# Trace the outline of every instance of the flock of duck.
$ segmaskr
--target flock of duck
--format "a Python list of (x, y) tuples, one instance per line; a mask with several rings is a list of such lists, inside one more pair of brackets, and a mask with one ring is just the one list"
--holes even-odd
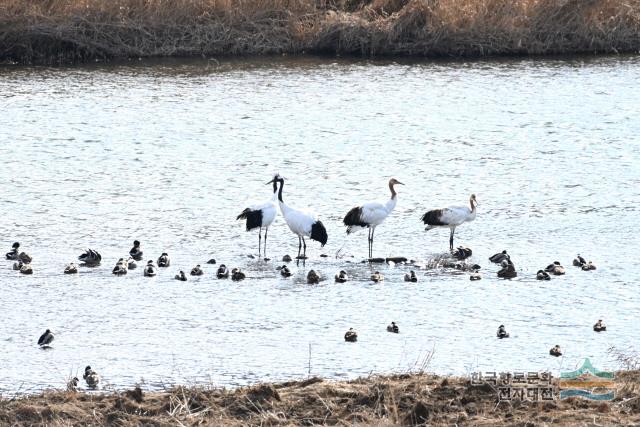
[[(506, 250), (504, 250), (489, 257), (489, 261), (501, 265), (501, 269), (497, 272), (498, 277), (507, 279), (517, 277), (517, 273), (514, 265)], [(537, 271), (537, 280), (550, 280), (550, 273), (557, 276), (567, 273), (559, 261), (555, 261), (542, 270)], [(597, 269), (591, 260), (587, 262), (579, 253), (573, 261), (573, 266), (579, 267), (584, 271), (591, 271)], [(463, 259), (471, 255), (471, 250), (468, 248), (460, 247), (456, 250), (452, 251), (452, 255), (458, 259)], [(356, 342), (358, 337), (357, 331), (351, 328), (343, 335), (346, 342)], [(499, 339), (509, 338), (509, 334), (504, 325), (499, 325), (496, 335)], [(594, 332), (602, 332), (607, 330), (606, 326), (600, 318), (593, 326)], [(562, 351), (559, 345), (556, 345), (549, 350), (549, 354), (556, 357), (562, 356)], [(475, 264), (472, 268), (473, 272), (470, 277), (470, 280), (480, 280), (481, 277), (477, 271), (481, 268)], [(417, 278), (413, 270), (405, 275), (405, 281), (417, 282)], [(387, 332), (399, 333), (399, 326), (394, 322), (387, 326)], [(375, 272), (372, 276), (372, 281), (379, 281), (383, 279), (379, 272)], [(338, 276), (335, 277), (337, 282)]]
[[(259, 228), (259, 254), (262, 254), (262, 231), (264, 227), (264, 253), (266, 261), (266, 247), (268, 228), (277, 216), (276, 200), (291, 231), (299, 237), (298, 259), (306, 259), (306, 236), (318, 241), (324, 246), (328, 238), (326, 230), (315, 214), (289, 207), (283, 201), (284, 178), (278, 175), (266, 184), (273, 184), (273, 196), (268, 202), (250, 206), (242, 211), (237, 219), (246, 220), (247, 231)], [(386, 203), (370, 202), (352, 208), (346, 215), (343, 221), (348, 235), (358, 228), (369, 228), (369, 262), (407, 262), (405, 258), (393, 259), (373, 258), (373, 238), (375, 230), (394, 209), (397, 202), (397, 195), (394, 186), (403, 184), (393, 178), (388, 182), (392, 197)], [(453, 248), (453, 239), (456, 227), (468, 221), (474, 221), (476, 214), (476, 195), (471, 195), (468, 206), (455, 206), (427, 211), (421, 218), (428, 230), (438, 227), (450, 228), (450, 252), (452, 257), (458, 260), (464, 260), (472, 255), (472, 249), (464, 247)], [(143, 255), (140, 241), (135, 240), (127, 258), (119, 258), (111, 273), (120, 277), (137, 268), (137, 262), (142, 261)], [(23, 274), (33, 274), (32, 257), (27, 253), (20, 250), (20, 245), (17, 241), (6, 255), (6, 259), (15, 261), (13, 268)], [(499, 278), (509, 279), (517, 277), (517, 272), (509, 254), (505, 250), (490, 257), (489, 261), (500, 265), (501, 269), (496, 273)], [(166, 251), (156, 261), (150, 260), (144, 265), (143, 272), (144, 277), (156, 277), (159, 268), (168, 268), (172, 262)], [(565, 269), (557, 260), (535, 273), (538, 280), (550, 280), (551, 276), (565, 275)], [(229, 269), (222, 263), (216, 271), (216, 278), (238, 281), (245, 279), (247, 275), (238, 268)], [(102, 255), (94, 249), (88, 249), (77, 258), (83, 267), (93, 267), (101, 265)], [(446, 261), (443, 266), (471, 271), (470, 280), (481, 280), (480, 266), (476, 264), (469, 266)], [(83, 376), (89, 388), (97, 388), (101, 377), (88, 365)], [(595, 264), (578, 255), (572, 264), (586, 271), (596, 270)], [(54, 337), (48, 328), (37, 342), (42, 347), (48, 349)], [(307, 273), (307, 284), (318, 284), (322, 279), (319, 273), (312, 269)], [(358, 332), (351, 328), (343, 335), (346, 342), (357, 342)], [(349, 279), (346, 271), (340, 270), (335, 276), (335, 283), (346, 283)], [(276, 267), (282, 277), (291, 277), (292, 273), (287, 264)], [(64, 274), (78, 274), (78, 265), (71, 263), (64, 268)], [(498, 339), (508, 338), (509, 334), (504, 325), (500, 325), (497, 332)], [(411, 270), (403, 277), (406, 282), (418, 282), (415, 271)], [(202, 276), (204, 272), (200, 264), (190, 270), (190, 276)], [(385, 278), (378, 270), (369, 277), (374, 282), (382, 282)], [(389, 333), (399, 333), (399, 327), (394, 321), (386, 327)], [(606, 331), (606, 326), (599, 320), (592, 328), (597, 332)], [(560, 346), (556, 345), (548, 352), (553, 356), (562, 356)], [(181, 269), (174, 279), (181, 281), (188, 281), (186, 273)], [(75, 391), (79, 381), (76, 376), (68, 384), (69, 389)], [(292, 256), (284, 255), (282, 262), (292, 262)], [(210, 259), (207, 264), (216, 264), (216, 259)]]
[[(492, 262), (501, 264), (502, 269), (497, 273), (499, 277), (506, 278), (512, 278), (517, 276), (514, 265), (505, 249), (502, 252), (495, 254), (488, 259)], [(564, 275), (566, 271), (559, 261), (555, 261), (543, 269), (537, 271), (536, 278), (539, 280), (551, 280), (550, 273), (557, 276)], [(590, 261), (587, 262), (579, 253), (573, 261), (573, 266), (579, 267), (584, 271), (591, 271), (596, 269), (596, 266)], [(504, 325), (500, 325), (496, 334), (499, 339), (509, 338), (509, 334)], [(601, 332), (606, 331), (606, 327), (600, 318), (593, 326), (594, 332)], [(562, 351), (560, 345), (556, 345), (549, 350), (549, 354), (556, 357), (562, 356)]]
[[(90, 366), (86, 366), (83, 377), (89, 389), (96, 389), (100, 382), (100, 377)], [(55, 338), (53, 333), (48, 329), (39, 337), (38, 341), (38, 345), (44, 349), (48, 349)], [(79, 379), (77, 377), (73, 377), (67, 384), (67, 390), (74, 392), (78, 390)]]

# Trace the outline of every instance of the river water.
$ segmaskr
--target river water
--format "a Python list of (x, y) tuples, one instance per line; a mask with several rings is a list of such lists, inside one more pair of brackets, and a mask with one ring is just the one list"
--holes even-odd
[[(600, 370), (618, 367), (606, 349), (637, 347), (640, 338), (637, 242), (640, 183), (639, 103), (640, 57), (408, 62), (319, 59), (282, 60), (137, 62), (64, 68), (0, 67), (0, 217), (0, 246), (4, 254), (15, 240), (34, 257), (32, 277), (17, 274), (9, 261), (0, 261), (0, 394), (12, 394), (64, 387), (67, 378), (90, 365), (102, 376), (104, 386), (119, 389), (139, 383), (152, 390), (175, 384), (237, 385), (318, 375), (336, 379), (421, 368), (441, 374), (466, 374), (479, 370), (571, 370), (587, 356)], [(482, 265), (483, 281), (470, 282), (468, 274), (445, 268), (419, 269), (417, 284), (402, 281), (410, 267), (360, 264), (367, 252), (366, 231), (347, 237), (340, 219), (355, 204), (389, 197), (387, 182), (392, 176), (401, 181), (396, 211), (376, 230), (374, 255), (429, 260), (448, 250), (448, 229), (424, 231), (419, 218), (426, 209), (465, 203), (473, 192), (480, 203), (476, 220), (458, 228), (455, 242), (473, 248), (472, 262)], [(293, 207), (312, 207), (326, 226), (330, 238), (325, 248), (309, 241), (307, 265), (292, 263), (293, 277), (282, 279), (275, 268), (284, 254), (296, 255), (298, 242), (279, 215), (269, 233), (267, 262), (248, 257), (257, 252), (257, 235), (234, 218), (246, 205), (269, 199), (271, 187), (264, 185), (277, 170), (288, 179), (283, 197)], [(141, 240), (146, 259), (155, 259), (166, 250), (173, 264), (153, 279), (143, 277), (141, 267), (120, 278), (110, 273), (117, 259), (127, 253), (134, 239)], [(103, 264), (72, 277), (61, 273), (88, 246), (102, 252)], [(507, 248), (518, 270), (518, 279), (501, 280), (487, 257)], [(215, 267), (204, 264), (211, 257), (232, 267), (243, 267), (249, 278), (239, 283), (214, 278)], [(535, 281), (535, 272), (556, 259), (566, 265), (567, 275), (544, 282)], [(203, 263), (205, 275), (184, 283), (173, 280), (174, 273)], [(594, 262), (599, 269), (586, 273), (570, 265), (577, 252)], [(47, 327), (56, 334), (52, 350), (40, 350), (35, 341)], [(306, 285), (304, 276), (313, 267), (326, 278), (318, 285)], [(350, 326), (359, 331), (358, 343), (344, 343), (343, 334)], [(331, 278), (344, 268), (353, 280), (336, 285)], [(547, 350), (557, 343), (565, 350), (562, 358), (550, 358)], [(512, 338), (497, 341), (495, 331), (504, 323)], [(590, 327), (602, 318), (610, 330), (598, 335)], [(378, 268), (387, 278), (376, 285), (367, 279)], [(384, 328), (394, 319), (402, 333), (389, 335)]]

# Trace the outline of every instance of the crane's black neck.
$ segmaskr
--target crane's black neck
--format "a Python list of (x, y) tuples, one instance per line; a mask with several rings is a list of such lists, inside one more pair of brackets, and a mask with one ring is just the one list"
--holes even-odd
[(274, 179), (273, 182), (273, 193), (275, 194), (278, 190), (277, 180)]
[[(283, 203), (282, 193), (284, 185), (284, 180), (285, 179), (281, 178), (276, 181), (280, 182), (280, 186), (278, 194), (278, 198), (281, 203)], [(275, 186), (275, 183), (274, 184)]]

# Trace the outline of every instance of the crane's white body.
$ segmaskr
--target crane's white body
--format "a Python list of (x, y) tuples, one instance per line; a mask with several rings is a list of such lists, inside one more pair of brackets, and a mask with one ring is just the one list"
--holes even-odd
[(472, 194), (469, 201), (469, 206), (451, 206), (446, 208), (431, 210), (425, 213), (422, 218), (423, 221), (426, 225), (425, 230), (427, 231), (436, 228), (450, 228), (450, 250), (453, 250), (453, 240), (456, 227), (462, 225), (463, 223), (473, 221), (476, 216), (476, 201), (475, 194)]
[(246, 220), (246, 230), (250, 231), (256, 228), (259, 228), (259, 255), (261, 255), (262, 233), (262, 229), (265, 228), (265, 234), (264, 255), (266, 258), (266, 245), (269, 226), (273, 223), (277, 215), (278, 210), (276, 202), (277, 198), (276, 186), (274, 183), (274, 190), (271, 199), (266, 202), (258, 204), (252, 204), (241, 213), (236, 219), (242, 219)]
[[(277, 177), (273, 180), (280, 184), (278, 195), (278, 200), (279, 206), (286, 223), (291, 231), (299, 237), (298, 259), (306, 259), (306, 247), (305, 236), (320, 242), (323, 247), (327, 243), (328, 237), (326, 229), (315, 213), (309, 210), (301, 210), (293, 208), (286, 204), (283, 200), (282, 195), (285, 180), (281, 177)], [(304, 251), (301, 255), (300, 253), (304, 245)]]
[(274, 221), (276, 217), (278, 212), (278, 208), (276, 203), (277, 199), (277, 193), (274, 192), (272, 198), (268, 201), (264, 203), (260, 204), (255, 204), (248, 207), (252, 210), (262, 210), (262, 227), (267, 229)]
[(279, 202), (280, 209), (290, 230), (299, 237), (310, 237), (313, 224), (318, 221), (317, 215), (309, 210), (300, 210), (290, 207), (285, 202)]
[[(361, 217), (362, 221), (368, 223), (372, 229), (383, 223), (386, 218), (392, 213), (397, 204), (397, 196), (384, 203), (379, 201), (367, 202), (361, 206)], [(362, 229), (366, 227), (358, 227)]]
[(476, 217), (476, 209), (471, 210), (469, 206), (452, 206), (442, 209), (440, 219), (445, 225), (429, 225), (425, 228), (428, 230), (439, 227), (444, 227), (452, 229), (466, 222), (473, 221)]

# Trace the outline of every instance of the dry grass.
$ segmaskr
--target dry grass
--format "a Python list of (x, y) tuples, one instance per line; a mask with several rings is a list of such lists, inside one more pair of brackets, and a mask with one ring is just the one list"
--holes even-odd
[(594, 52), (636, 52), (640, 50), (640, 0), (108, 0), (0, 0), (0, 60), (24, 63), (55, 63), (96, 59), (169, 56), (205, 56), (292, 53), (318, 53), (359, 55), (470, 56)]
[(146, 425), (163, 426), (194, 426), (199, 425), (256, 426), (330, 425), (353, 426), (430, 425), (435, 426), (462, 425), (531, 425), (628, 425), (640, 423), (640, 403), (637, 392), (640, 372), (619, 373), (620, 383), (616, 399), (612, 402), (596, 403), (573, 398), (562, 401), (539, 403), (514, 401), (509, 403), (496, 404), (496, 392), (489, 386), (471, 386), (466, 379), (440, 377), (424, 374), (410, 374), (368, 378), (345, 382), (332, 382), (314, 378), (308, 380), (276, 384), (265, 384), (233, 390), (178, 387), (163, 393), (144, 393), (138, 389), (122, 393), (106, 394), (93, 394), (54, 392), (13, 400), (0, 400), (0, 425), (30, 426), (107, 425), (130, 426)]

